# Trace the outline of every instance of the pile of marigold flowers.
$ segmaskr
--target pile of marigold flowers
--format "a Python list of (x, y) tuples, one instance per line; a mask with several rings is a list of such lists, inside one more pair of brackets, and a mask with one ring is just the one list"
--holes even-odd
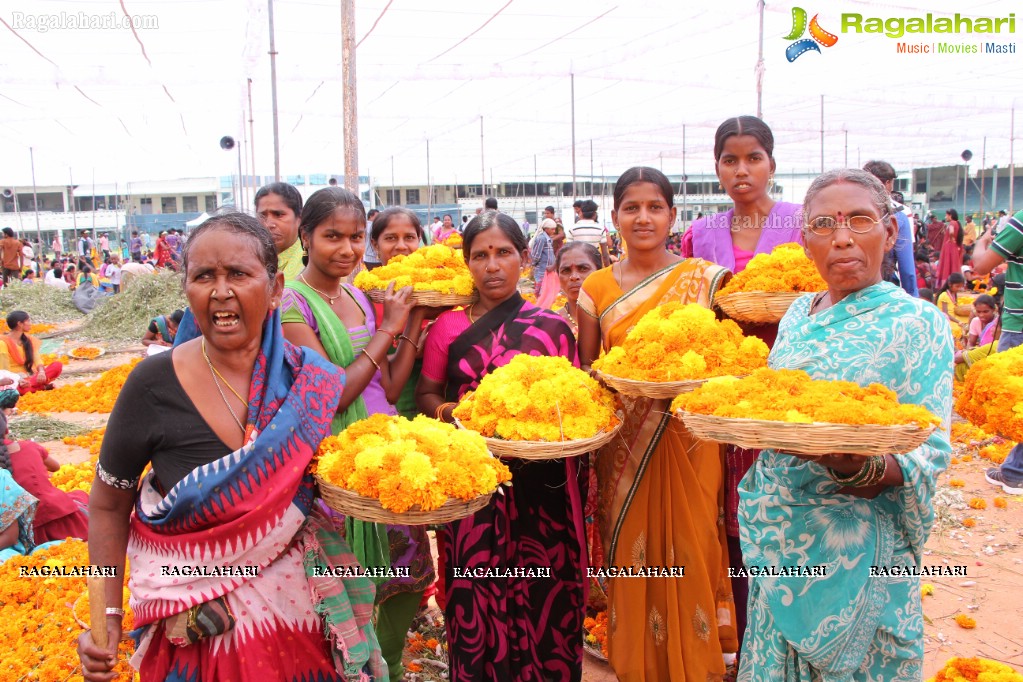
[(696, 304), (667, 303), (646, 313), (628, 334), (622, 345), (613, 348), (593, 363), (593, 368), (611, 376), (651, 382), (664, 382), (694, 380), (726, 375), (741, 375), (766, 366), (769, 349), (763, 341), (755, 337), (745, 337), (737, 324), (731, 320), (718, 321), (713, 311)]
[(1023, 682), (1023, 676), (1008, 665), (988, 659), (973, 657), (953, 657), (947, 661), (934, 677), (929, 678), (927, 682)]
[(969, 445), (990, 439), (993, 436), (982, 429), (968, 422), (960, 421), (952, 424), (950, 435), (950, 440), (954, 443)]
[(506, 365), (498, 368), (483, 378), (476, 390), (465, 395), (452, 413), (462, 425), (485, 436), (507, 440), (557, 442), (590, 438), (617, 426), (613, 395), (587, 374), (562, 357), (534, 356), (519, 353)]
[(392, 281), (396, 290), (411, 285), (415, 291), (429, 291), (447, 294), (471, 295), (474, 288), (474, 282), (461, 253), (443, 244), (436, 244), (431, 246), (421, 248), (410, 254), (394, 256), (387, 264), (372, 270), (364, 270), (357, 275), (354, 281), (355, 286), (363, 290), (385, 290)]
[(24, 411), (41, 413), (50, 412), (73, 412), (110, 413), (129, 373), (141, 359), (137, 358), (125, 364), (113, 368), (105, 372), (96, 380), (69, 384), (51, 391), (40, 391), (23, 396), (17, 406)]
[(45, 365), (48, 365), (56, 361), (66, 364), (70, 362), (70, 357), (66, 355), (62, 355), (55, 353), (43, 353), (40, 358), (40, 362)]
[(780, 244), (769, 254), (758, 254), (751, 259), (745, 269), (736, 275), (717, 294), (724, 295), (741, 292), (816, 292), (825, 290), (827, 286), (813, 262), (806, 255), (802, 246), (795, 243)]
[[(85, 577), (19, 577), (19, 567), (64, 566), (84, 566), (89, 564), (86, 542), (71, 539), (28, 556), (15, 556), (0, 564), (0, 603), (4, 616), (0, 625), (0, 647), (4, 648), (0, 661), (0, 680), (25, 680), (82, 682), (83, 678), (76, 648), (82, 629), (75, 619), (76, 612), (83, 622), (89, 622), (87, 597), (78, 598), (87, 591)], [(135, 648), (129, 639), (120, 643), (118, 672), (131, 673), (126, 661)], [(125, 588), (123, 606), (125, 610), (124, 631), (134, 628)], [(120, 679), (139, 679), (135, 676)]]
[(940, 426), (941, 420), (922, 406), (911, 404), (900, 404), (896, 393), (885, 386), (876, 383), (863, 387), (848, 381), (814, 380), (803, 370), (773, 369), (755, 370), (749, 377), (738, 379), (728, 377), (711, 380), (693, 392), (681, 395), (672, 402), (672, 409), (730, 418), (745, 418), (794, 423), (829, 423), (884, 426), (914, 424), (921, 427)]
[(494, 491), (498, 485), (511, 480), (511, 473), (506, 466), (490, 454), (481, 435), (421, 415), (410, 421), (403, 417), (375, 414), (350, 426), (337, 436), (328, 437), (320, 444), (314, 472), (325, 481), (366, 497), (378, 499), (383, 508), (401, 514), (416, 506), (423, 511), (436, 510), (450, 498), (469, 500)]
[[(33, 321), (31, 326), (32, 326), (31, 334), (35, 335), (48, 333), (54, 331), (58, 325)], [(0, 333), (6, 333), (10, 331), (6, 321), (6, 314), (2, 314), (0, 317)]]
[(605, 658), (608, 656), (607, 635), (608, 619), (606, 610), (597, 613), (595, 618), (585, 617), (583, 624), (585, 632), (585, 641), (592, 646), (597, 647)]
[(97, 455), (99, 454), (106, 427), (102, 427), (86, 433), (73, 436), (66, 436), (61, 440), (64, 444), (77, 446), (83, 448), (88, 449), (91, 455)]
[(103, 350), (94, 346), (81, 346), (72, 349), (69, 351), (69, 355), (76, 359), (92, 360), (100, 356)]
[(966, 374), (963, 390), (956, 403), (956, 411), (977, 426), (992, 433), (996, 432), (1011, 440), (1023, 442), (1023, 347), (1018, 347), (1010, 350), (993, 354), (973, 365)]
[(457, 232), (454, 232), (441, 242), (444, 245), (457, 250), (462, 248), (463, 244), (463, 239), (461, 234)]
[(58, 470), (50, 474), (50, 482), (59, 489), (68, 493), (79, 490), (90, 494), (95, 474), (95, 470), (98, 457), (94, 456), (88, 460), (75, 464), (62, 464)]
[(993, 464), (1000, 464), (1005, 461), (1014, 444), (1012, 442), (999, 439), (997, 441), (980, 449), (977, 454), (982, 458), (990, 460)]

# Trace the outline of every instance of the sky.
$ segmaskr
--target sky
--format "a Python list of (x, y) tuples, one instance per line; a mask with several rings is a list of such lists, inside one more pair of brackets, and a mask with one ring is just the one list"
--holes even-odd
[[(555, 0), (355, 0), (359, 170), (376, 184), (477, 183), (572, 175), (573, 93), (576, 174), (616, 176), (632, 165), (650, 165), (674, 174), (713, 173), (713, 132), (726, 117), (757, 113), (758, 3), (754, 0)], [(30, 147), (38, 184), (140, 181), (237, 173), (237, 155), (219, 148), (221, 136), (249, 139), (248, 82), (251, 78), (255, 169), (261, 176), (274, 174), (268, 0), (0, 0), (0, 184), (31, 183)], [(903, 2), (795, 1), (838, 41), (787, 61), (786, 48), (809, 33), (792, 38), (795, 3), (767, 2), (764, 13), (762, 113), (775, 134), (778, 174), (811, 172), (884, 158), (900, 169), (959, 163), (964, 148), (973, 151), (972, 167), (1009, 164), (1012, 109), (1023, 102), (1023, 9), (1015, 19), (1015, 32), (906, 34), (902, 39), (847, 29), (843, 14), (888, 20), (916, 17), (1006, 18), (1020, 6), (1008, 0)], [(274, 7), (281, 174), (343, 173), (340, 0), (275, 0)], [(899, 54), (899, 43), (979, 50), (963, 54)], [(995, 43), (1014, 52), (986, 53), (984, 43)], [(125, 29), (126, 16), (138, 26)]]

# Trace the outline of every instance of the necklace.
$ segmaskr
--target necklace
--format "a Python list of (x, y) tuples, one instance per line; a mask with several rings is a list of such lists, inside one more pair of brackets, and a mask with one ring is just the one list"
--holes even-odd
[(201, 342), (202, 353), (214, 379), (214, 382), (223, 401), (236, 424), (243, 433), (245, 433), (245, 428), (242, 424), (231, 406), (224, 393), (217, 378), (218, 376), (239, 399), (245, 402), (238, 393), (220, 374), (214, 367), (206, 351), (204, 336)]
[(303, 275), (302, 273), (299, 277), (301, 281), (323, 297), (328, 300), (329, 304), (333, 306), (335, 300), (341, 297), (343, 290), (340, 286), (337, 295), (332, 296), (312, 286)]
[(565, 308), (564, 308), (566, 316), (567, 316), (571, 326), (575, 329), (579, 329), (575, 319), (570, 310), (570, 303), (566, 302)]
[(467, 314), (469, 318), (470, 324), (474, 324), (475, 323), (475, 319), (473, 317), (472, 312), (475, 304), (471, 304), (467, 310)]

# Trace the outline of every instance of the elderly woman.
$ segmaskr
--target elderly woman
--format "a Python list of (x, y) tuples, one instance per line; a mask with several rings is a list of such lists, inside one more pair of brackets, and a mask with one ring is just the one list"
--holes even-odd
[(79, 638), (79, 653), (86, 680), (111, 680), (121, 628), (122, 583), (126, 554), (132, 567), (129, 585), (136, 626), (143, 628), (132, 664), (145, 680), (350, 680), (361, 672), (381, 680), (385, 674), (371, 623), (373, 589), (367, 578), (334, 577), (338, 571), (355, 571), (354, 555), (315, 505), (310, 463), (320, 441), (327, 435), (344, 386), (344, 372), (313, 351), (292, 345), (283, 338), (278, 307), (284, 285), (271, 235), (256, 219), (236, 212), (213, 217), (195, 229), (183, 252), (184, 287), (190, 310), (180, 326), (173, 351), (145, 358), (129, 376), (109, 420), (90, 499), (90, 564), (117, 567), (117, 577), (106, 578), (108, 648), (97, 648), (88, 631)]
[(739, 680), (920, 680), (923, 675), (923, 620), (918, 576), (871, 577), (871, 566), (907, 574), (920, 565), (933, 518), (932, 499), (938, 475), (947, 467), (950, 450), (948, 427), (951, 415), (953, 345), (947, 323), (938, 310), (881, 278), (883, 256), (895, 245), (897, 229), (883, 186), (871, 175), (861, 170), (837, 170), (823, 174), (810, 185), (804, 204), (804, 244), (829, 288), (797, 299), (783, 319), (769, 361), (772, 367), (806, 370), (813, 378), (882, 383), (897, 393), (901, 402), (921, 404), (945, 421), (921, 447), (902, 455), (801, 457), (766, 449), (740, 484), (739, 520), (743, 554), (747, 565), (826, 566), (826, 577), (760, 577), (752, 581), (749, 603), (749, 623), (741, 658)]

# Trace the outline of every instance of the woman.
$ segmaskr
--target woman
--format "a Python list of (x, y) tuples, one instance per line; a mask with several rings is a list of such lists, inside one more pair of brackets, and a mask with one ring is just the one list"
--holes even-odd
[(255, 207), (257, 215), (272, 234), (278, 252), (279, 268), (284, 274), (286, 280), (293, 280), (303, 268), (302, 258), (303, 254), (301, 242), (298, 238), (299, 225), (303, 204), (303, 199), (297, 188), (285, 182), (275, 182), (260, 188), (255, 195)]
[(76, 289), (81, 288), (87, 281), (94, 289), (98, 290), (100, 283), (99, 278), (89, 265), (83, 265), (80, 269), (76, 279)]
[(936, 305), (949, 320), (956, 324), (965, 325), (969, 323), (970, 315), (968, 306), (959, 306), (958, 297), (965, 289), (965, 279), (961, 273), (957, 272), (951, 274), (946, 280), (943, 288), (939, 293), (936, 300)]
[(583, 281), (592, 273), (601, 268), (601, 254), (594, 245), (581, 242), (571, 242), (561, 249), (556, 256), (555, 265), (555, 270), (558, 274), (561, 290), (566, 298), (566, 305), (556, 312), (569, 323), (575, 335), (578, 335), (578, 321), (579, 315), (578, 302)]
[[(585, 458), (541, 461), (506, 460), (516, 482), (473, 516), (444, 525), (438, 536), (442, 550), (451, 681), (484, 680), (539, 680), (580, 681), (582, 672), (582, 629), (586, 557), (583, 515), (586, 474)], [(527, 303), (516, 291), (520, 273), (528, 261), (528, 245), (517, 223), (509, 216), (490, 210), (472, 219), (463, 236), (463, 253), (479, 293), (479, 300), (465, 309), (443, 312), (430, 330), (416, 396), (421, 411), (450, 423), (456, 402), (495, 369), (508, 363), (517, 354), (563, 356), (577, 363), (575, 340), (566, 322), (556, 314)], [(454, 568), (547, 569), (550, 577), (471, 578), (454, 576)]]
[[(329, 187), (312, 194), (302, 210), (299, 231), (307, 263), (295, 280), (287, 282), (282, 302), (282, 319), (285, 337), (297, 345), (307, 346), (346, 371), (346, 385), (331, 429), (335, 435), (349, 425), (374, 413), (397, 414), (392, 404), (398, 400), (412, 370), (425, 317), (425, 308), (412, 308), (407, 287), (395, 293), (392, 284), (386, 293), (379, 327), (373, 307), (364, 293), (344, 281), (364, 255), (366, 232), (366, 212), (358, 196), (341, 187)], [(408, 630), (417, 611), (423, 591), (433, 582), (434, 574), (428, 539), (422, 526), (413, 532), (409, 526), (366, 523), (344, 518), (345, 534), (362, 566), (409, 568), (409, 578), (394, 578), (379, 586), (375, 601), (378, 640), (392, 680), (404, 679), (401, 656)], [(399, 344), (395, 355), (388, 354), (393, 344)]]
[(986, 357), (997, 350), (997, 344), (1000, 319), (997, 305), (993, 297), (984, 293), (976, 298), (973, 304), (975, 315), (969, 324), (969, 330), (965, 350), (955, 352), (955, 381), (964, 381), (966, 373), (975, 362)]
[(154, 252), (157, 267), (173, 267), (173, 252), (167, 240), (167, 232), (163, 231), (159, 233)]
[[(719, 524), (723, 477), (722, 448), (714, 443), (698, 441), (668, 411), (668, 401), (621, 396), (626, 418), (620, 437), (597, 453), (600, 499), (597, 511), (606, 566), (685, 566), (685, 578), (608, 578), (610, 664), (620, 678), (642, 682), (716, 679), (725, 672), (722, 653), (735, 653), (736, 647), (731, 590), (726, 576), (727, 557), (723, 526)], [(729, 275), (726, 269), (698, 258), (682, 259), (667, 252), (665, 243), (676, 217), (671, 183), (663, 173), (649, 167), (634, 167), (625, 172), (615, 184), (612, 218), (628, 249), (624, 261), (594, 273), (584, 282), (579, 300), (579, 343), (584, 370), (604, 351), (622, 344), (627, 333), (643, 315), (662, 303), (677, 302), (711, 306), (716, 291)]]
[(8, 469), (16, 482), (39, 502), (33, 523), (35, 542), (62, 541), (69, 537), (88, 540), (88, 493), (78, 490), (67, 493), (55, 487), (49, 480), (50, 472), (57, 471), (60, 465), (46, 449), (32, 441), (5, 440), (0, 447), (0, 463), (0, 468)]
[(958, 219), (958, 212), (953, 208), (945, 212), (945, 228), (938, 258), (936, 281), (936, 286), (942, 287), (952, 274), (960, 274), (960, 270), (963, 264), (963, 231)]
[[(741, 116), (724, 121), (716, 130), (714, 147), (715, 171), (722, 185), (733, 202), (734, 209), (697, 220), (683, 238), (683, 256), (706, 259), (735, 273), (742, 272), (754, 255), (771, 252), (778, 244), (801, 241), (801, 205), (775, 201), (770, 195), (776, 163), (773, 157), (774, 142), (773, 131), (760, 119), (753, 116)], [(730, 568), (738, 569), (743, 566), (737, 521), (738, 483), (756, 460), (757, 450), (728, 446), (725, 455), (725, 519)], [(748, 578), (734, 576), (731, 581), (735, 602), (737, 631), (740, 648), (746, 625), (746, 598), (748, 594)], [(743, 326), (744, 333), (757, 336), (771, 346), (777, 334), (777, 324)]]
[(20, 486), (7, 468), (0, 466), (0, 564), (12, 557), (30, 554), (35, 545), (33, 533), (33, 519), (39, 502)]
[[(143, 628), (132, 664), (145, 680), (348, 680), (360, 672), (381, 680), (384, 673), (371, 622), (372, 585), (366, 578), (334, 577), (357, 569), (354, 555), (315, 504), (310, 464), (318, 444), (326, 436), (344, 386), (344, 373), (309, 350), (293, 346), (282, 337), (278, 308), (283, 285), (271, 236), (255, 217), (229, 212), (207, 220), (194, 231), (183, 249), (184, 289), (191, 313), (183, 320), (173, 351), (144, 359), (128, 377), (109, 420), (90, 497), (90, 564), (116, 567), (116, 577), (106, 578), (108, 648), (99, 649), (88, 631), (79, 638), (79, 652), (86, 680), (110, 680), (121, 629), (122, 578), (127, 554), (132, 568), (129, 584), (136, 626)], [(196, 564), (230, 569), (225, 576), (191, 570)]]
[(44, 366), (41, 360), (41, 342), (35, 337), (29, 335), (32, 325), (31, 317), (24, 311), (14, 310), (6, 318), (9, 331), (3, 337), (4, 342), (0, 347), (0, 369), (13, 372), (23, 376), (16, 387), (21, 395), (41, 390), (49, 390), (53, 388), (53, 383), (62, 373), (63, 365), (58, 360)]
[(184, 311), (179, 309), (168, 315), (158, 315), (152, 319), (141, 341), (143, 346), (150, 346), (173, 347), (179, 325), (184, 315)]
[[(457, 232), (457, 231), (453, 224), (452, 218), (450, 214), (445, 214), (443, 217), (443, 222), (433, 231), (433, 244), (439, 244), (444, 243), (449, 237)], [(381, 263), (384, 262), (381, 256)]]
[[(952, 338), (939, 311), (882, 279), (884, 254), (894, 247), (898, 230), (883, 185), (867, 172), (851, 169), (826, 172), (812, 183), (805, 198), (805, 247), (828, 286), (827, 291), (800, 297), (784, 317), (768, 363), (775, 368), (803, 369), (816, 379), (882, 383), (897, 393), (900, 402), (921, 404), (944, 421), (921, 447), (907, 453), (866, 458), (848, 455), (801, 457), (766, 449), (740, 485), (740, 530), (747, 565), (825, 566), (825, 577), (760, 577), (751, 584), (749, 624), (740, 661), (739, 680), (884, 680), (888, 682), (919, 680), (923, 677), (923, 617), (918, 577), (907, 575), (922, 563), (924, 546), (934, 517), (932, 499), (938, 474), (948, 465), (950, 450), (948, 436), (952, 399)], [(871, 577), (871, 566), (903, 574), (899, 577)]]

